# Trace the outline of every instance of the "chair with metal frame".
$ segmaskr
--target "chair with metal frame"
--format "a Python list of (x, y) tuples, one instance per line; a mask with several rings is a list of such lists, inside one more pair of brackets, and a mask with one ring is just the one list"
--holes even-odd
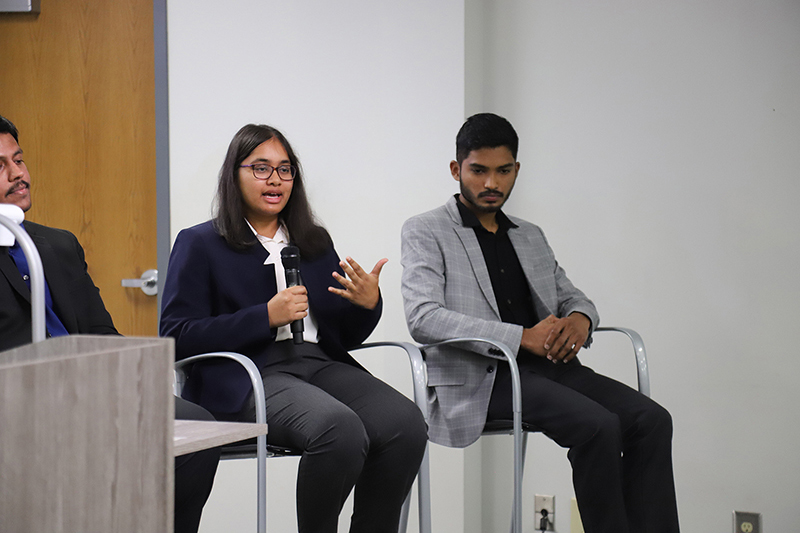
[[(186, 372), (189, 366), (200, 361), (222, 358), (234, 360), (246, 370), (251, 381), (254, 397), (256, 416), (255, 423), (266, 424), (266, 411), (264, 387), (260, 373), (254, 362), (249, 358), (241, 354), (230, 352), (213, 352), (193, 356), (177, 361), (174, 367), (175, 371), (174, 392), (175, 396), (181, 396), (186, 379)], [(221, 447), (221, 459), (257, 458), (257, 533), (266, 533), (266, 460), (268, 456), (266, 435), (259, 435), (254, 444), (241, 445), (237, 443)], [(242, 450), (242, 446), (247, 446), (246, 450)]]
[[(255, 442), (250, 440), (221, 447), (221, 460), (232, 459), (257, 458), (257, 533), (266, 533), (266, 458), (301, 455), (302, 451), (270, 446), (266, 434), (256, 438)], [(230, 352), (213, 352), (193, 356), (175, 362), (175, 377), (174, 391), (176, 395), (180, 396), (186, 380), (186, 372), (189, 366), (200, 361), (219, 358), (227, 358), (235, 361), (247, 371), (254, 393), (254, 400), (256, 412), (255, 423), (267, 423), (264, 386), (259, 370), (251, 359), (241, 354)], [(422, 357), (417, 347), (411, 343), (386, 341), (363, 344), (350, 351), (380, 347), (396, 347), (405, 351), (410, 361), (421, 360)], [(430, 506), (429, 485), (419, 485), (420, 523), (422, 532), (422, 521), (425, 516), (430, 517)], [(411, 497), (410, 492), (404, 505), (398, 533), (406, 533)], [(428, 455), (426, 446), (423, 464), (427, 472)]]
[[(520, 377), (514, 353), (504, 344), (487, 339), (471, 338), (457, 338), (421, 346), (416, 351), (407, 350), (412, 364), (414, 383), (414, 399), (427, 421), (428, 417), (426, 369), (424, 354), (426, 349), (448, 345), (480, 342), (490, 344), (499, 350), (509, 365), (512, 379), (512, 420), (492, 421), (485, 427), (483, 435), (498, 434), (511, 434), (514, 438), (513, 467), (513, 491), (511, 529), (512, 533), (522, 533), (522, 481), (528, 433), (540, 430), (522, 422), (521, 409), (521, 390)], [(617, 332), (626, 335), (632, 344), (636, 361), (638, 388), (639, 392), (650, 397), (649, 373), (645, 348), (641, 336), (635, 331), (628, 328), (616, 327), (598, 327), (594, 332)], [(427, 498), (426, 503), (420, 502), (420, 533), (431, 533), (430, 484), (428, 453), (426, 448), (425, 458), (418, 477), (420, 500)]]

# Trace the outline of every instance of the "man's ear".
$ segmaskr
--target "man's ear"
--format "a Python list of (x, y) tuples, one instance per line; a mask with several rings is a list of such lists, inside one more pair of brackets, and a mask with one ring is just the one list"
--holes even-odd
[(450, 162), (450, 168), (451, 174), (454, 180), (459, 181), (460, 181), (460, 172), (459, 165), (457, 161), (454, 160)]

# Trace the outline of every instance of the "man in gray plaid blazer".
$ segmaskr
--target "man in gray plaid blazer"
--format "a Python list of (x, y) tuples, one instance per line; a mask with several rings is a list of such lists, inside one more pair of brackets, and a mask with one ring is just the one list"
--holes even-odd
[[(516, 161), (518, 138), (510, 123), (497, 115), (481, 114), (468, 118), (456, 137), (457, 160), (450, 163), (451, 174), (460, 185), (460, 192), (441, 207), (407, 220), (402, 230), (402, 289), (406, 317), (412, 337), (423, 344), (459, 337), (482, 337), (502, 342), (517, 353), (523, 389), (522, 420), (537, 427), (569, 452), (575, 490), (585, 532), (679, 532), (671, 456), (672, 423), (668, 411), (635, 390), (582, 366), (576, 356), (580, 349), (591, 345), (591, 333), (600, 321), (594, 304), (569, 281), (538, 226), (503, 213), (501, 209), (512, 190), (521, 165)], [(464, 447), (477, 440), (487, 420), (512, 418), (509, 368), (487, 345), (477, 344), (466, 349), (451, 347), (427, 350), (430, 440), (447, 446)]]

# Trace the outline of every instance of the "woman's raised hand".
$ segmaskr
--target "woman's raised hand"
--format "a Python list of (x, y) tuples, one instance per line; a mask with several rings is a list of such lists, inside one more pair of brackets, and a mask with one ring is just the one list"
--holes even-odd
[(367, 273), (355, 260), (348, 256), (345, 261), (339, 261), (341, 266), (347, 277), (343, 277), (335, 271), (332, 275), (344, 289), (329, 287), (329, 291), (340, 296), (357, 305), (371, 310), (376, 307), (380, 299), (379, 276), (384, 265), (388, 262), (387, 258), (380, 259), (373, 268), (371, 272)]

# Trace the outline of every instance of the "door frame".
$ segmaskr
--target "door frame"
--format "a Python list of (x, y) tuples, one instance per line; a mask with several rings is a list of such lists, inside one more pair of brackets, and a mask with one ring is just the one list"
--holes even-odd
[(158, 318), (160, 323), (161, 304), (164, 282), (166, 277), (171, 245), (170, 174), (168, 65), (167, 18), (167, 0), (153, 0), (155, 92), (156, 170), (157, 229), (158, 306)]

